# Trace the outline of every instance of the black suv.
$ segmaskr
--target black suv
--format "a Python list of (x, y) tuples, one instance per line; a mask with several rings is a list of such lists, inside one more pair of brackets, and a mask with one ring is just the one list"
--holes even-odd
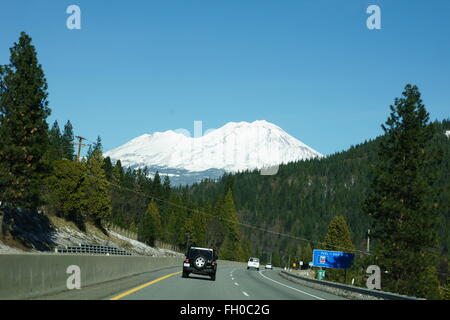
[(207, 275), (211, 277), (211, 280), (215, 281), (217, 268), (217, 261), (218, 257), (213, 249), (197, 247), (190, 247), (186, 255), (183, 265), (183, 272), (182, 277), (187, 278), (190, 273), (202, 275)]

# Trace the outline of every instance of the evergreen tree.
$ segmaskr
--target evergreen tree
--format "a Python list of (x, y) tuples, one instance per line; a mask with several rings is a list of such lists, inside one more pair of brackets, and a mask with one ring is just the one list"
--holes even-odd
[(188, 218), (183, 219), (183, 222), (181, 230), (182, 230), (181, 235), (180, 233), (179, 243), (181, 247), (186, 248), (197, 245), (198, 241), (196, 237), (197, 235), (195, 232), (194, 219), (190, 216), (186, 217)]
[(112, 180), (115, 184), (119, 184), (123, 181), (124, 177), (124, 171), (120, 160), (117, 160), (112, 172)]
[(226, 231), (224, 242), (221, 248), (221, 255), (223, 259), (227, 259), (239, 261), (245, 259), (241, 245), (240, 241), (241, 241), (239, 221), (231, 189), (229, 189), (226, 194), (223, 200), (222, 210), (223, 214), (223, 219), (222, 221), (225, 227)]
[(98, 224), (100, 224), (102, 219), (105, 219), (109, 217), (112, 209), (111, 204), (111, 194), (108, 182), (104, 171), (102, 167), (103, 163), (103, 159), (100, 149), (93, 152), (91, 158), (87, 161), (86, 168), (86, 173), (83, 185), (83, 189), (85, 196), (84, 204), (87, 211), (87, 216), (93, 221)]
[(75, 156), (74, 155), (74, 143), (73, 145), (74, 140), (73, 127), (69, 119), (64, 127), (63, 133), (61, 138), (62, 150), (62, 158), (70, 160), (74, 160)]
[(422, 103), (421, 96), (416, 86), (407, 85), (401, 99), (395, 99), (394, 105), (390, 107), (391, 113), (383, 128), (385, 135), (380, 142), (378, 155), (379, 159), (375, 166), (371, 195), (367, 198), (364, 208), (374, 219), (375, 259), (374, 263), (388, 273), (383, 273), (382, 284), (384, 290), (415, 296), (429, 298), (438, 298), (438, 284), (435, 265), (438, 260), (432, 250), (437, 244), (436, 226), (437, 210), (440, 204), (436, 202), (431, 186), (434, 175), (436, 156), (428, 147), (434, 134), (434, 126), (429, 123), (429, 115)]
[(195, 239), (195, 245), (200, 246), (205, 246), (206, 244), (206, 218), (203, 213), (197, 210), (194, 210), (191, 215), (193, 227), (193, 231)]
[(170, 183), (170, 179), (167, 175), (164, 177), (162, 189), (163, 197), (165, 200), (169, 199), (171, 191)]
[(129, 199), (128, 192), (120, 188), (124, 185), (125, 175), (122, 165), (119, 159), (115, 164), (112, 169), (111, 180), (111, 186), (112, 208), (111, 219), (115, 224), (125, 228), (129, 226), (130, 220), (132, 220), (132, 217), (126, 217), (126, 215), (132, 215), (127, 204), (127, 200)]
[(89, 148), (86, 157), (89, 160), (93, 155), (96, 151), (100, 151), (101, 154), (103, 152), (102, 141), (101, 143), (101, 138), (102, 137), (98, 136), (95, 143), (91, 145), (89, 145)]
[(98, 151), (103, 152), (103, 150), (102, 141), (100, 136), (98, 136), (96, 141), (93, 147), (93, 151)]
[(93, 145), (91, 144), (89, 144), (89, 146), (88, 150), (86, 154), (86, 159), (88, 160), (92, 157), (93, 151)]
[(50, 168), (44, 160), (44, 156), (48, 148), (48, 127), (46, 119), (50, 114), (47, 98), (47, 83), (41, 66), (38, 61), (36, 50), (31, 43), (31, 39), (26, 33), (22, 32), (19, 40), (10, 50), (10, 63), (0, 67), (0, 198), (7, 205), (14, 207), (19, 206), (35, 210), (42, 203), (40, 191), (43, 180), (50, 173)]
[(62, 217), (68, 220), (75, 222), (80, 229), (84, 229), (83, 212), (86, 211), (85, 204), (86, 193), (83, 187), (85, 176), (86, 166), (83, 162), (64, 160), (55, 161), (52, 175), (46, 179), (46, 183), (47, 189), (46, 198), (50, 212), (57, 216)]
[(166, 203), (164, 210), (164, 220), (162, 217), (161, 222), (163, 231), (162, 232), (162, 240), (167, 243), (177, 244), (176, 234), (178, 231), (176, 227), (178, 218), (177, 211), (179, 210), (176, 206), (178, 203), (178, 198), (174, 193), (170, 193), (168, 201), (170, 202), (170, 205)]
[(138, 228), (138, 232), (139, 240), (145, 242), (151, 246), (155, 246), (155, 241), (160, 238), (162, 233), (160, 217), (159, 211), (158, 207), (154, 201), (151, 201), (148, 206), (147, 211), (145, 215)]
[(272, 265), (275, 267), (282, 267), (281, 259), (280, 255), (278, 251), (276, 251), (272, 253)]
[(342, 216), (334, 216), (330, 222), (327, 233), (322, 244), (322, 249), (326, 250), (337, 251), (342, 251), (347, 252), (354, 253), (355, 249), (353, 244), (351, 238), (350, 230), (347, 224), (346, 219)]
[(110, 181), (112, 180), (113, 172), (113, 166), (110, 157), (105, 157), (103, 161), (103, 167), (105, 174), (106, 177), (108, 181)]
[(49, 143), (48, 154), (47, 156), (49, 161), (53, 161), (60, 160), (62, 157), (62, 139), (60, 129), (57, 121), (55, 119), (55, 121), (51, 129), (50, 129), (48, 134), (49, 138)]
[(301, 251), (300, 260), (303, 261), (304, 264), (309, 264), (310, 261), (311, 263), (313, 256), (313, 250), (310, 243), (308, 241), (305, 246), (303, 246)]
[[(345, 218), (342, 216), (334, 216), (330, 222), (327, 233), (323, 242), (321, 245), (322, 249), (326, 250), (335, 251), (341, 251), (345, 252), (354, 253), (355, 251), (354, 244), (352, 243), (350, 231)], [(327, 269), (326, 276), (328, 280), (333, 281), (345, 283), (345, 277), (345, 270), (341, 269)]]
[(152, 191), (154, 196), (159, 199), (161, 199), (162, 194), (162, 190), (161, 179), (158, 171), (156, 173), (153, 179)]
[(225, 239), (226, 231), (225, 227), (222, 221), (223, 220), (222, 207), (222, 202), (217, 202), (213, 209), (211, 205), (208, 205), (206, 211), (212, 216), (208, 216), (206, 227), (206, 236), (207, 246), (212, 248), (219, 249)]

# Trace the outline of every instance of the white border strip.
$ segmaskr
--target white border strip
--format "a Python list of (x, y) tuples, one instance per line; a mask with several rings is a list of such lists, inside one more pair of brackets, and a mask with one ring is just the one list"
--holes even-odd
[(295, 288), (289, 286), (274, 280), (262, 274), (262, 270), (263, 271), (262, 269), (260, 272), (259, 270), (259, 274), (263, 277), (271, 281), (283, 286), (299, 292), (307, 295), (317, 299), (320, 300), (325, 300), (325, 299), (311, 294)]

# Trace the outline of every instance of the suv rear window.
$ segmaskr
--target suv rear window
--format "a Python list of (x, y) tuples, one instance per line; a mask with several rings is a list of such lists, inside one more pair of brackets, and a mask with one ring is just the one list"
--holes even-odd
[(201, 255), (208, 259), (209, 260), (213, 260), (213, 252), (209, 250), (191, 249), (190, 251), (189, 249), (188, 255), (187, 257), (191, 259), (195, 258), (196, 256)]

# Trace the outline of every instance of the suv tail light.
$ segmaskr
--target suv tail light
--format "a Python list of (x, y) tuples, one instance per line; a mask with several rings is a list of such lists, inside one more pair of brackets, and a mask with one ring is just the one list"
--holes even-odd
[(216, 265), (216, 261), (212, 261), (211, 264), (212, 265)]
[(191, 260), (187, 258), (183, 261), (186, 263), (189, 263), (190, 261)]

